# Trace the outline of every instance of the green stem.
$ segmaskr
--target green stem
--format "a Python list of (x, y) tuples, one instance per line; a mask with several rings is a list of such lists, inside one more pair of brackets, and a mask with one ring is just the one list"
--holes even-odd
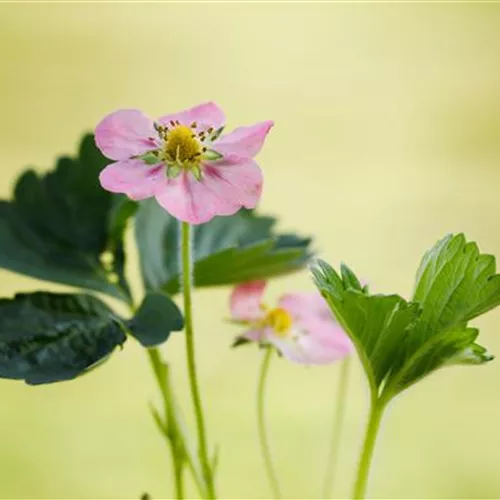
[[(180, 499), (185, 498), (184, 489), (183, 473), (185, 462), (187, 461), (200, 492), (203, 492), (203, 487), (197, 473), (194, 461), (186, 449), (185, 437), (179, 427), (174, 408), (173, 393), (170, 385), (168, 367), (162, 360), (160, 352), (158, 348), (151, 348), (147, 350), (150, 363), (163, 400), (164, 408), (164, 417), (165, 421), (158, 421), (159, 428), (168, 443), (172, 456), (172, 462), (174, 471), (175, 491), (175, 498)], [(125, 294), (130, 311), (134, 313), (136, 308), (131, 296)]]
[[(184, 499), (185, 497), (183, 477), (183, 466), (179, 467), (176, 461), (173, 457), (174, 462), (174, 475), (176, 498), (179, 499)], [(172, 457), (176, 454), (176, 450), (172, 446), (171, 449)]]
[[(187, 440), (186, 433), (179, 414), (170, 382), (170, 370), (167, 364), (162, 361), (159, 349), (155, 348), (151, 348), (147, 350), (154, 373), (163, 398), (165, 415), (165, 421), (154, 412), (155, 419), (158, 425), (160, 431), (166, 440), (171, 450), (174, 468), (174, 477), (176, 482), (183, 478), (178, 475), (183, 471), (184, 464), (187, 463), (197, 487), (202, 497), (206, 497), (205, 490), (197, 462)], [(183, 494), (184, 484), (182, 483), (181, 487), (176, 489), (176, 491), (180, 489), (180, 494), (176, 493), (178, 498)]]
[(207, 440), (204, 419), (201, 400), (197, 377), (195, 355), (192, 309), (192, 295), (191, 242), (190, 227), (189, 223), (182, 222), (181, 235), (182, 247), (181, 245), (182, 263), (182, 286), (184, 302), (185, 330), (187, 364), (191, 393), (194, 407), (198, 439), (198, 450), (199, 458), (207, 491), (208, 498), (213, 499), (216, 497), (212, 471), (208, 454)]
[(335, 413), (331, 445), (327, 465), (323, 491), (323, 498), (331, 498), (334, 484), (337, 474), (337, 469), (341, 438), (345, 415), (347, 391), (349, 375), (350, 357), (347, 357), (342, 361), (337, 393)]
[(368, 477), (372, 458), (377, 435), (379, 430), (380, 424), (385, 406), (385, 402), (376, 398), (372, 398), (372, 402), (370, 414), (367, 426), (365, 438), (359, 463), (357, 477), (354, 487), (353, 495), (353, 499), (358, 500), (365, 498)]
[(184, 491), (183, 472), (185, 455), (182, 450), (183, 446), (182, 439), (179, 434), (176, 420), (174, 414), (172, 396), (169, 384), (167, 365), (162, 361), (159, 349), (155, 348), (151, 348), (147, 350), (150, 362), (163, 399), (164, 409), (164, 417), (165, 421), (161, 427), (161, 430), (168, 442), (172, 457), (172, 462), (174, 471), (175, 489), (175, 498), (180, 499), (184, 498)]
[(257, 417), (258, 433), (266, 474), (271, 487), (274, 499), (279, 499), (282, 497), (278, 480), (274, 467), (266, 429), (264, 405), (265, 407), (265, 387), (271, 359), (273, 352), (272, 348), (268, 347), (262, 361), (258, 383), (257, 396)]

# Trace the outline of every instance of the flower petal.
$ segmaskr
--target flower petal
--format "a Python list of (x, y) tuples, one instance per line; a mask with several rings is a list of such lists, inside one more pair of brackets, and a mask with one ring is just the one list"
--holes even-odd
[(302, 292), (300, 293), (286, 294), (279, 300), (279, 307), (281, 307), (288, 311), (294, 319), (299, 320), (305, 317), (314, 317), (322, 319), (334, 321), (332, 314), (326, 301), (319, 292)]
[(334, 319), (326, 302), (320, 294), (316, 292), (310, 293), (296, 293), (284, 295), (279, 302), (279, 306), (289, 312), (293, 319), (292, 331), (285, 337), (277, 335), (272, 331), (266, 339), (277, 348), (290, 361), (303, 364), (326, 364), (334, 362), (346, 356), (352, 351), (353, 347), (349, 338)]
[(161, 125), (169, 126), (171, 121), (178, 121), (185, 126), (189, 126), (193, 123), (197, 123), (197, 131), (211, 127), (215, 129), (222, 127), (225, 123), (225, 115), (221, 108), (213, 102), (206, 102), (199, 105), (177, 113), (163, 116), (158, 120)]
[(169, 179), (167, 184), (161, 192), (156, 194), (156, 198), (158, 202), (166, 211), (179, 220), (190, 223), (195, 225), (207, 222), (217, 215), (229, 215), (233, 214), (239, 210), (240, 206), (227, 202), (223, 199), (219, 198), (216, 194), (206, 187), (206, 179), (204, 178), (200, 181), (195, 180), (191, 173), (183, 171), (179, 176), (174, 179)]
[(230, 299), (230, 307), (232, 319), (253, 321), (261, 319), (263, 317), (264, 313), (261, 307), (261, 301), (264, 290), (266, 286), (266, 281), (262, 280), (240, 284), (233, 289)]
[(223, 136), (213, 144), (213, 149), (224, 155), (231, 154), (243, 157), (248, 157), (252, 158), (258, 154), (262, 147), (268, 133), (274, 124), (274, 121), (267, 121), (250, 126), (236, 128), (233, 132)]
[(152, 196), (162, 189), (165, 185), (167, 181), (163, 164), (155, 165), (148, 165), (140, 160), (134, 159), (130, 159), (110, 164), (100, 173), (99, 179), (103, 188), (114, 193), (124, 193), (133, 199), (138, 200), (144, 199)]
[(296, 326), (296, 331), (285, 337), (279, 336), (273, 333), (267, 336), (267, 341), (272, 344), (289, 360), (296, 363), (316, 365), (332, 363), (345, 357), (351, 352), (352, 348), (349, 340), (340, 327), (324, 325), (316, 325), (322, 329), (313, 329), (305, 332)]
[(221, 161), (204, 166), (201, 180), (197, 181), (189, 171), (184, 171), (176, 179), (170, 179), (162, 192), (156, 195), (157, 200), (162, 207), (179, 220), (195, 224), (199, 224), (207, 222), (215, 216), (225, 216), (235, 214), (241, 207), (254, 208), (260, 197), (262, 186), (262, 174), (257, 164), (250, 159), (243, 159), (235, 157), (228, 157)]
[(219, 196), (241, 207), (254, 208), (260, 199), (262, 192), (263, 179), (261, 170), (257, 163), (250, 158), (244, 158), (233, 155), (229, 155), (215, 162), (206, 163), (204, 171), (206, 182), (213, 191), (217, 191)]
[(353, 351), (354, 347), (350, 339), (341, 326), (332, 318), (327, 320), (319, 318), (306, 318), (296, 322), (298, 327), (302, 330), (311, 341), (327, 350), (336, 351), (342, 355), (346, 355)]
[(140, 155), (157, 148), (159, 144), (153, 122), (140, 111), (135, 109), (126, 109), (117, 111), (105, 117), (97, 126), (95, 132), (95, 143), (105, 156), (113, 160), (123, 160), (128, 159), (134, 156)]

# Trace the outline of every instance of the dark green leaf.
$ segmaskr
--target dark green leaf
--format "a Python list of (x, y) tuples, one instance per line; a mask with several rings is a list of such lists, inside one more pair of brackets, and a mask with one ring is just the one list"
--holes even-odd
[[(213, 218), (209, 223), (194, 227), (194, 276), (195, 286), (202, 287), (233, 284), (256, 279), (264, 279), (302, 269), (310, 259), (309, 247), (311, 240), (293, 235), (277, 235), (272, 231), (276, 219), (256, 215), (252, 212), (242, 210), (233, 216)], [(141, 259), (141, 266), (145, 286), (149, 289), (161, 289), (170, 294), (179, 292), (179, 239), (178, 222), (167, 214), (153, 199), (141, 203), (136, 220), (136, 237)]]
[(58, 294), (46, 292), (38, 292), (30, 294), (18, 294), (12, 299), (0, 299), (0, 377), (25, 380), (29, 384), (42, 384), (72, 379), (88, 370), (103, 360), (118, 346), (124, 343), (126, 339), (123, 327), (111, 310), (98, 299), (89, 295)]
[(101, 170), (109, 161), (101, 155), (94, 143), (93, 136), (89, 135), (82, 140), (78, 158), (63, 157), (58, 160), (56, 169), (41, 177), (31, 170), (23, 173), (16, 183), (13, 201), (0, 201), (0, 267), (41, 279), (96, 290), (121, 298), (129, 298), (129, 288), (124, 275), (125, 257), (123, 247), (123, 235), (128, 218), (133, 214), (135, 204), (120, 196), (113, 195), (100, 187), (98, 177)]
[(128, 321), (127, 325), (132, 335), (145, 347), (151, 347), (162, 343), (166, 341), (172, 331), (178, 331), (183, 329), (184, 325), (183, 317), (178, 307), (169, 297), (162, 293), (152, 293), (147, 294), (134, 317)]

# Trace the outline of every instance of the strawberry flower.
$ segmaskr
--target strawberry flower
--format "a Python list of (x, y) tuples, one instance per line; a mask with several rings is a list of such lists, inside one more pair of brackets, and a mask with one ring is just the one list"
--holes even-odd
[(323, 297), (318, 292), (285, 294), (279, 301), (277, 307), (271, 309), (262, 302), (266, 281), (255, 281), (239, 285), (233, 290), (230, 300), (231, 317), (233, 322), (247, 326), (248, 330), (237, 339), (273, 345), (284, 357), (293, 362), (303, 364), (327, 364), (346, 357), (352, 350), (351, 341), (334, 319)]
[(141, 200), (154, 196), (162, 207), (177, 219), (194, 224), (201, 224), (218, 215), (232, 215), (242, 207), (254, 208), (260, 198), (263, 180), (261, 170), (253, 158), (258, 154), (273, 123), (268, 121), (245, 127), (240, 127), (227, 135), (223, 135), (225, 120), (224, 112), (214, 103), (208, 102), (181, 112), (164, 116), (154, 122), (137, 109), (118, 110), (104, 118), (97, 127), (95, 133), (96, 144), (105, 156), (114, 161), (101, 172), (100, 181), (103, 188), (114, 193), (124, 193), (134, 200)]

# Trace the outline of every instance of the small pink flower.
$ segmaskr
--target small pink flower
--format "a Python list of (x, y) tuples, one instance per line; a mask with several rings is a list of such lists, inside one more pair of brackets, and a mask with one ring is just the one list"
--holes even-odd
[(255, 208), (262, 191), (262, 172), (253, 158), (258, 154), (273, 123), (268, 121), (245, 127), (241, 127), (226, 135), (222, 135), (225, 121), (224, 112), (214, 103), (208, 102), (181, 112), (164, 116), (154, 122), (137, 109), (115, 111), (103, 119), (96, 128), (95, 135), (96, 144), (105, 156), (116, 161), (105, 168), (100, 175), (100, 182), (104, 189), (117, 193), (124, 193), (134, 200), (141, 200), (154, 196), (162, 207), (177, 219), (199, 225), (218, 215), (232, 215), (242, 207)]
[(342, 329), (335, 321), (324, 299), (318, 292), (287, 294), (280, 299), (276, 308), (270, 309), (262, 303), (262, 297), (266, 285), (266, 281), (255, 281), (236, 286), (232, 293), (230, 303), (232, 320), (249, 328), (240, 338), (273, 345), (285, 357), (294, 363), (309, 364), (328, 364), (343, 358), (352, 351), (352, 343)]

